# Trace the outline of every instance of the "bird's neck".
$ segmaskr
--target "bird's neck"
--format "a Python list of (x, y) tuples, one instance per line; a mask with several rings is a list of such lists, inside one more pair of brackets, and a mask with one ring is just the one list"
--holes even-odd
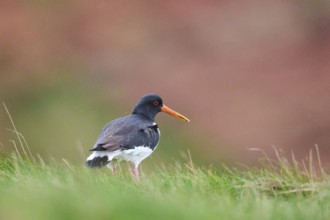
[(135, 107), (132, 112), (132, 114), (140, 115), (154, 122), (155, 120), (155, 118), (158, 112), (155, 112), (150, 109), (143, 108), (139, 107)]
[(152, 116), (141, 113), (136, 112), (132, 112), (132, 115), (137, 115), (150, 121), (153, 122), (155, 121), (155, 116), (152, 117)]

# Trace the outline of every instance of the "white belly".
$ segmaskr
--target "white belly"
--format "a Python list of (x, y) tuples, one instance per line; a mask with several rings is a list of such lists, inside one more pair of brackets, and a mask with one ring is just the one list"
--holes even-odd
[(124, 150), (122, 151), (118, 154), (113, 157), (113, 159), (123, 160), (132, 162), (134, 165), (138, 165), (141, 161), (148, 157), (153, 151), (152, 151), (149, 147), (139, 146), (132, 149)]

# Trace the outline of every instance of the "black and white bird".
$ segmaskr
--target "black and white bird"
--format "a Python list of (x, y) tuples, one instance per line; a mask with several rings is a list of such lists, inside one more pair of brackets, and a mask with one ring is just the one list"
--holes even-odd
[(148, 157), (156, 148), (159, 142), (160, 136), (160, 132), (158, 126), (155, 121), (155, 116), (160, 112), (164, 112), (183, 120), (189, 122), (188, 118), (164, 105), (161, 97), (155, 94), (149, 94), (142, 97), (135, 106), (131, 114), (114, 120), (110, 122), (104, 127), (95, 144), (91, 150), (93, 153), (87, 158), (86, 165), (92, 168), (97, 167), (108, 166), (115, 173), (115, 166), (114, 159), (119, 161), (123, 160), (131, 162), (133, 165), (133, 172), (134, 176), (138, 177), (138, 167), (142, 160)]

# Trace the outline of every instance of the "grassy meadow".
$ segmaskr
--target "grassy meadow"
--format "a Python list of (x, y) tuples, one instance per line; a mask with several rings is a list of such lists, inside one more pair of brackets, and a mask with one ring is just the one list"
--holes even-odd
[(257, 168), (250, 167), (232, 168), (225, 166), (219, 168), (209, 167), (202, 167), (194, 164), (188, 151), (185, 162), (173, 162), (165, 166), (159, 166), (156, 162), (150, 171), (144, 173), (142, 164), (142, 174), (139, 180), (134, 179), (128, 170), (127, 164), (122, 163), (117, 174), (113, 176), (107, 168), (90, 170), (82, 165), (74, 165), (67, 160), (53, 160), (45, 162), (42, 157), (31, 153), (29, 147), (24, 138), (17, 130), (5, 105), (4, 106), (14, 129), (9, 130), (16, 136), (11, 142), (13, 149), (11, 153), (0, 154), (0, 219), (12, 220), (65, 219), (187, 219), (260, 219), (264, 220), (271, 219), (330, 219), (330, 192), (329, 177), (323, 169), (317, 146), (311, 150), (308, 159), (300, 162), (295, 159), (293, 155), (289, 158), (282, 155), (278, 150), (274, 149), (277, 159), (272, 161), (265, 153), (261, 162), (261, 166)]
[[(246, 168), (239, 170), (223, 166), (219, 169), (198, 167), (189, 160), (185, 163), (172, 164), (167, 168), (155, 166), (152, 172), (148, 173), (143, 172), (140, 181), (135, 180), (127, 170), (123, 163), (118, 173), (114, 176), (106, 169), (90, 170), (82, 166), (73, 166), (66, 160), (50, 162), (46, 164), (40, 157), (31, 157), (28, 148), (24, 148), (24, 139), (19, 136), (20, 140), (15, 145), (18, 149), (11, 155), (2, 155), (0, 162), (0, 219), (12, 220), (65, 219), (207, 219), (321, 219), (330, 219), (330, 188), (328, 177), (324, 172), (319, 161), (311, 156), (307, 163), (299, 163), (293, 159), (291, 163), (279, 154), (276, 162), (265, 157), (263, 168)], [(19, 149), (21, 143), (23, 148)]]

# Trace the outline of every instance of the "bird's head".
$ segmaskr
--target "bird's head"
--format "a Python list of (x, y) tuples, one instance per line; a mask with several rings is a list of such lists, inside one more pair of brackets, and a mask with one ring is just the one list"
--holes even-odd
[(141, 114), (153, 120), (154, 120), (155, 116), (160, 112), (164, 112), (169, 114), (182, 120), (189, 122), (190, 120), (186, 117), (163, 104), (162, 98), (158, 95), (154, 94), (148, 94), (144, 96), (143, 96), (137, 103), (134, 108), (132, 114)]

